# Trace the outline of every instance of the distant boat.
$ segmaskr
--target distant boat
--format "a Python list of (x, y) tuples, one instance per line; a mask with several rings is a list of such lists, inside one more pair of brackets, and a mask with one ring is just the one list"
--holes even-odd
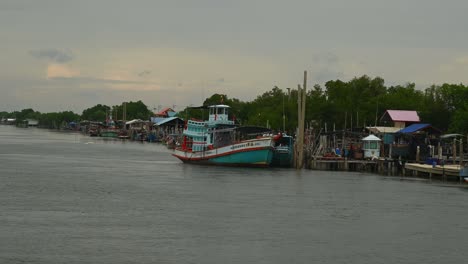
[(280, 134), (275, 137), (278, 137), (276, 141), (275, 142), (273, 158), (272, 162), (272, 166), (279, 167), (291, 167), (293, 162), (293, 155), (294, 141), (293, 137), (285, 134)]
[(115, 125), (115, 123), (112, 119), (112, 113), (110, 116), (106, 121), (105, 127), (100, 129), (100, 135), (101, 137), (114, 138), (118, 138), (120, 133), (120, 129), (118, 129)]
[(226, 105), (214, 105), (206, 107), (209, 109), (209, 119), (206, 121), (188, 120), (183, 132), (183, 138), (180, 146), (175, 149), (173, 155), (186, 163), (205, 164), (235, 166), (266, 167), (270, 166), (273, 158), (274, 142), (274, 137), (267, 133), (268, 129), (257, 127), (239, 127), (235, 125), (234, 121), (228, 119), (228, 111), (230, 107)]
[(120, 130), (113, 128), (103, 128), (102, 130), (101, 128), (100, 135), (101, 137), (114, 138), (120, 137), (119, 136)]

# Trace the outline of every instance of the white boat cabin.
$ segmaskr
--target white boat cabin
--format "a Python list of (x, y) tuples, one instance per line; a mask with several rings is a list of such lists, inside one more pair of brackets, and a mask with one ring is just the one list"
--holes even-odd
[(232, 129), (224, 129), (225, 125), (229, 127), (234, 126), (234, 121), (229, 119), (228, 115), (230, 106), (226, 105), (213, 105), (208, 107), (209, 111), (209, 117), (208, 121), (204, 121), (188, 120), (187, 126), (184, 130), (184, 134), (186, 137), (182, 148), (190, 149), (193, 151), (202, 151), (213, 146), (225, 145), (220, 141), (229, 141), (228, 139)]
[(233, 120), (229, 120), (228, 113), (229, 115), (229, 110), (230, 106), (226, 105), (211, 105), (213, 106), (209, 106), (209, 118), (208, 122), (210, 123), (223, 124), (234, 124)]

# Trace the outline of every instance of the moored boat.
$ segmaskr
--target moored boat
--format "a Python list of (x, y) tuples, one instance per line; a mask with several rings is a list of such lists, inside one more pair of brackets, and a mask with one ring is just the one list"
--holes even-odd
[(291, 167), (293, 162), (293, 153), (294, 141), (293, 137), (285, 134), (281, 134), (277, 135), (278, 139), (275, 142), (273, 158), (272, 162), (272, 166), (279, 167)]
[(119, 136), (120, 130), (119, 130), (115, 128), (103, 128), (102, 130), (101, 128), (100, 135), (101, 137), (114, 138), (120, 137)]
[(120, 131), (121, 130), (117, 128), (115, 123), (112, 119), (112, 113), (109, 118), (106, 118), (106, 122), (104, 127), (102, 129), (101, 127), (100, 133), (99, 133), (101, 137), (112, 138), (117, 138), (119, 135)]
[(183, 132), (183, 139), (180, 146), (175, 149), (173, 155), (185, 163), (208, 164), (216, 165), (237, 166), (266, 167), (270, 166), (273, 158), (274, 140), (273, 135), (265, 134), (266, 130), (262, 128), (254, 127), (240, 127), (236, 126), (233, 120), (229, 120), (228, 115), (229, 106), (225, 105), (214, 105), (208, 107), (210, 112), (208, 121), (188, 120)]

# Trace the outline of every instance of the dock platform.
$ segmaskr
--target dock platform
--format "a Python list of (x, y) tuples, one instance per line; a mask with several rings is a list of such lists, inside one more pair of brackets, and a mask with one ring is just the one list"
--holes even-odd
[(462, 168), (460, 165), (434, 165), (436, 166), (426, 164), (412, 163), (406, 163), (404, 167), (406, 171), (412, 171), (415, 176), (418, 176), (419, 173), (429, 174), (429, 178), (435, 175), (444, 177), (445, 179), (447, 176), (456, 177), (457, 177), (461, 179), (462, 177), (460, 172)]

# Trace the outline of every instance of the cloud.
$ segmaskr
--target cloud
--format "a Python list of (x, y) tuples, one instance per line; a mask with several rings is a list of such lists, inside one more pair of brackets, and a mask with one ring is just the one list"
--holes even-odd
[(100, 78), (81, 76), (59, 76), (48, 79), (51, 81), (54, 81), (70, 87), (80, 87), (80, 89), (94, 89), (98, 87), (108, 91), (126, 91), (130, 93), (137, 91), (157, 91), (161, 89), (161, 85), (156, 82), (143, 81), (135, 80), (126, 80), (114, 79)]
[(312, 61), (315, 69), (311, 73), (312, 79), (318, 82), (325, 82), (331, 80), (342, 78), (344, 77), (344, 73), (341, 65), (339, 57), (335, 54), (331, 52), (325, 52), (323, 53), (316, 54), (312, 57)]
[(461, 56), (463, 57), (459, 57), (455, 59), (455, 62), (458, 64), (464, 65), (468, 65), (468, 56)]
[(329, 52), (327, 52), (325, 53), (315, 54), (312, 59), (313, 62), (316, 63), (321, 64), (325, 64), (329, 65), (332, 64), (337, 64), (339, 61), (339, 59), (337, 55), (333, 53)]
[(47, 68), (47, 77), (48, 79), (61, 78), (69, 78), (79, 76), (80, 74), (78, 70), (74, 70), (69, 67), (70, 66), (59, 64), (49, 64)]
[(37, 50), (32, 50), (28, 53), (32, 56), (38, 59), (43, 59), (47, 60), (51, 62), (63, 64), (73, 60), (73, 53), (69, 50), (63, 50), (63, 51), (56, 49), (41, 49)]
[(139, 73), (138, 74), (139, 77), (145, 77), (151, 74), (151, 71), (145, 70)]

